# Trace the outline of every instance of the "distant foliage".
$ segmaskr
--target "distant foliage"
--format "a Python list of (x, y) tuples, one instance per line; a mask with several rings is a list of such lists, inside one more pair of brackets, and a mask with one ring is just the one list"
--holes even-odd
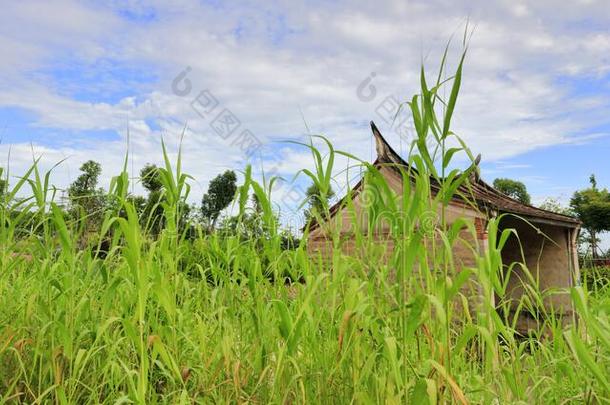
[(595, 176), (591, 174), (590, 181), (591, 187), (575, 192), (571, 200), (570, 205), (572, 209), (583, 223), (583, 226), (588, 233), (588, 241), (591, 247), (591, 252), (594, 259), (599, 258), (598, 239), (598, 234), (603, 232), (610, 231), (610, 194), (607, 189), (598, 189)]
[(213, 229), (222, 211), (229, 206), (235, 196), (237, 189), (236, 183), (237, 179), (235, 172), (231, 170), (227, 170), (210, 181), (208, 192), (202, 197), (201, 212), (202, 216)]
[(514, 180), (506, 178), (496, 178), (493, 183), (494, 188), (510, 197), (515, 199), (525, 204), (531, 204), (531, 198), (526, 188), (525, 184), (519, 181)]
[(105, 193), (98, 185), (99, 178), (102, 172), (102, 168), (100, 163), (90, 160), (81, 165), (80, 170), (81, 174), (77, 178), (68, 188), (68, 193), (72, 216), (80, 221), (84, 223), (85, 229), (88, 232), (94, 230), (100, 224), (105, 206)]
[(146, 206), (147, 200), (145, 197), (138, 195), (128, 195), (127, 199), (134, 207), (135, 211), (140, 215), (143, 213)]
[(7, 181), (3, 178), (4, 170), (1, 166), (0, 169), (0, 197), (3, 196), (6, 190), (7, 186)]
[(318, 186), (314, 183), (307, 188), (306, 193), (306, 197), (308, 206), (304, 213), (306, 222), (312, 218), (323, 214), (325, 210), (325, 205), (328, 209), (328, 203), (335, 195), (334, 190), (330, 186), (325, 196), (323, 196)]
[(564, 215), (573, 216), (575, 215), (574, 211), (569, 207), (563, 205), (555, 198), (546, 198), (539, 206), (539, 208), (549, 211)]
[(159, 168), (153, 164), (147, 164), (140, 170), (140, 180), (143, 186), (148, 192), (148, 194), (142, 207), (141, 216), (141, 221), (143, 225), (148, 231), (154, 235), (158, 235), (163, 226), (164, 212), (162, 207), (163, 195), (163, 185), (160, 176)]
[(81, 200), (96, 194), (99, 177), (102, 171), (101, 165), (93, 160), (89, 160), (80, 167), (81, 174), (77, 178), (69, 187), (68, 192), (69, 196), (73, 203), (81, 205), (85, 205)]
[(581, 275), (583, 284), (586, 284), (588, 290), (596, 296), (603, 297), (609, 293), (610, 289), (610, 267), (604, 266), (586, 266), (581, 269)]
[(162, 183), (160, 178), (160, 174), (159, 170), (157, 166), (153, 164), (148, 163), (140, 170), (140, 179), (143, 186), (149, 193), (160, 191), (162, 187)]

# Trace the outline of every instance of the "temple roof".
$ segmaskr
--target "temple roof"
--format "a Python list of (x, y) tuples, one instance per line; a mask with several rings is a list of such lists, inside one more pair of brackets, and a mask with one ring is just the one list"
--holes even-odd
[[(468, 183), (459, 187), (452, 201), (473, 202), (484, 212), (494, 211), (498, 213), (510, 213), (518, 215), (532, 222), (547, 223), (573, 228), (579, 227), (581, 222), (576, 218), (535, 207), (521, 202), (502, 193), (484, 181), (478, 176), (473, 176)], [(415, 170), (397, 153), (393, 149), (384, 138), (372, 120), (371, 127), (375, 139), (377, 158), (373, 164), (377, 166), (386, 166), (392, 168), (402, 175), (410, 168), (411, 173)], [(331, 217), (337, 212), (344, 202), (345, 196), (330, 208)], [(440, 183), (431, 175), (430, 182), (432, 189), (440, 189)], [(358, 191), (363, 185), (361, 179), (352, 191)], [(314, 219), (310, 225), (310, 230), (318, 226)]]

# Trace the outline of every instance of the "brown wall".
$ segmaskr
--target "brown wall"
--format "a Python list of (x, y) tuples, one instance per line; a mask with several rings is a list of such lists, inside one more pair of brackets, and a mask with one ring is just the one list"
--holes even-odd
[[(333, 231), (338, 233), (341, 238), (341, 250), (344, 254), (356, 255), (360, 253), (353, 236), (356, 231), (360, 234), (369, 232), (366, 228), (367, 218), (365, 206), (367, 197), (362, 193), (358, 193), (353, 197), (353, 209), (344, 208), (340, 210), (325, 224), (316, 228), (308, 236), (308, 252), (313, 256), (321, 255), (324, 259), (330, 257), (332, 251), (331, 244), (326, 235)], [(474, 266), (475, 262), (472, 247), (478, 243), (468, 230), (463, 230), (460, 235), (464, 242), (455, 246), (454, 253), (454, 258), (459, 266)], [(446, 224), (451, 225), (457, 218), (467, 218), (473, 221), (477, 218), (484, 219), (482, 214), (462, 204), (454, 203), (445, 208)], [(389, 238), (389, 225), (382, 221), (378, 228), (373, 230), (375, 238), (380, 246), (386, 250), (386, 258), (390, 256), (394, 245), (393, 241)], [(389, 185), (398, 195), (402, 195), (402, 180), (399, 174), (387, 167), (380, 167), (380, 171), (384, 176)], [(423, 221), (439, 221), (440, 213), (436, 217), (424, 219)], [(428, 226), (424, 222), (421, 226)], [(440, 239), (435, 242), (440, 243)]]
[[(571, 309), (569, 294), (564, 290), (572, 286), (573, 268), (571, 253), (571, 228), (545, 224), (529, 224), (523, 220), (512, 216), (504, 216), (500, 222), (500, 229), (506, 229), (511, 228), (517, 231), (519, 238), (513, 235), (508, 239), (502, 253), (502, 259), (506, 270), (506, 265), (515, 262), (524, 262), (532, 276), (534, 285), (538, 283), (539, 289), (543, 292), (545, 306), (562, 312)], [(524, 292), (524, 285), (532, 283), (521, 266), (515, 265), (509, 277), (507, 293), (514, 303), (521, 298)]]
[[(500, 229), (513, 228), (517, 230), (521, 243), (514, 235), (510, 237), (505, 246), (502, 255), (504, 263), (524, 262), (531, 273), (534, 281), (543, 293), (545, 307), (561, 312), (569, 312), (571, 308), (570, 298), (565, 289), (573, 285), (572, 279), (578, 277), (577, 261), (574, 255), (574, 236), (577, 230), (557, 225), (536, 224), (537, 230), (522, 220), (512, 216), (504, 216), (500, 224)], [(328, 261), (332, 256), (332, 243), (326, 236), (331, 228), (340, 235), (340, 250), (344, 254), (356, 257), (367, 254), (363, 261), (371, 271), (388, 262), (394, 248), (394, 243), (389, 236), (389, 230), (386, 224), (373, 231), (372, 238), (377, 249), (364, 249), (357, 246), (354, 234), (366, 234), (366, 212), (362, 193), (356, 193), (353, 199), (353, 210), (341, 209), (324, 225), (313, 229), (308, 238), (308, 252), (314, 257), (319, 257)], [(460, 231), (462, 240), (453, 246), (453, 257), (457, 271), (464, 267), (475, 267), (477, 254), (486, 248), (487, 238), (485, 231), (487, 219), (483, 213), (457, 202), (452, 202), (445, 210), (447, 223), (452, 224), (457, 218), (465, 218), (476, 225), (476, 235), (467, 229)], [(520, 300), (524, 292), (524, 282), (528, 282), (523, 269), (516, 264), (509, 279), (507, 293), (514, 306)], [(402, 195), (402, 180), (399, 174), (386, 167), (380, 169), (390, 186), (398, 195)], [(476, 292), (477, 286), (474, 282), (464, 286), (464, 294)], [(471, 299), (469, 305), (476, 305), (477, 299)], [(429, 246), (433, 241), (430, 237), (425, 243)], [(434, 243), (441, 243), (437, 238)]]
[[(332, 242), (325, 236), (330, 230), (336, 230), (340, 236), (340, 253), (355, 257), (360, 257), (365, 268), (370, 271), (374, 271), (387, 264), (394, 250), (394, 241), (390, 238), (388, 225), (384, 224), (372, 232), (371, 238), (373, 247), (362, 248), (358, 245), (354, 234), (367, 234), (366, 223), (365, 197), (361, 194), (356, 194), (353, 199), (353, 209), (344, 208), (336, 213), (329, 222), (311, 232), (308, 239), (308, 251), (312, 257), (321, 257), (329, 266), (333, 251)], [(460, 240), (453, 245), (453, 258), (455, 265), (455, 270), (460, 271), (463, 267), (476, 267), (476, 257), (482, 241), (468, 229), (460, 231)], [(445, 208), (446, 223), (452, 225), (457, 218), (468, 218), (473, 225), (476, 219), (484, 223), (484, 215), (462, 204), (454, 203)], [(380, 169), (390, 186), (398, 195), (402, 195), (402, 180), (398, 173), (386, 167)], [(462, 289), (463, 293), (470, 296), (478, 292), (478, 286), (473, 283), (466, 283)], [(435, 238), (431, 232), (423, 242), (427, 247), (434, 243), (440, 246), (442, 242), (439, 238)], [(412, 276), (421, 281), (426, 275), (419, 270), (419, 263), (415, 263)], [(430, 268), (434, 260), (430, 256), (428, 268), (433, 272), (440, 273), (444, 270)], [(440, 214), (422, 221), (439, 221)], [(393, 280), (395, 274), (394, 269), (389, 269), (390, 276)], [(470, 300), (470, 305), (475, 305), (478, 301)], [(354, 222), (359, 231), (354, 229)], [(424, 223), (419, 226), (429, 225)]]

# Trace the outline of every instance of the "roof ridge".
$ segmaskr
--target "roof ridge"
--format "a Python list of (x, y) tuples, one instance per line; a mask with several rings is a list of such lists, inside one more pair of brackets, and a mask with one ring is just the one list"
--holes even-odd
[[(516, 214), (520, 214), (532, 218), (537, 218), (551, 220), (566, 224), (573, 226), (581, 223), (577, 218), (567, 215), (554, 212), (523, 203), (499, 191), (483, 180), (479, 177), (466, 184), (462, 184), (458, 189), (467, 195), (471, 195), (474, 199), (473, 203), (478, 206), (480, 203), (489, 204), (497, 210)], [(383, 136), (373, 121), (369, 121), (375, 139), (376, 149), (378, 156), (372, 165), (379, 165), (388, 164), (398, 170), (397, 166), (404, 166), (409, 170), (418, 171), (412, 166), (395, 151)], [(362, 186), (363, 177), (359, 182), (332, 206), (329, 211), (332, 217), (339, 210), (345, 199), (351, 192), (356, 191)], [(311, 222), (305, 225), (303, 229), (309, 227), (310, 231), (319, 225), (314, 217)], [(430, 175), (435, 184), (430, 183), (430, 186), (439, 187), (438, 180)], [(453, 199), (465, 199), (457, 194)], [(475, 187), (471, 189), (468, 185)]]

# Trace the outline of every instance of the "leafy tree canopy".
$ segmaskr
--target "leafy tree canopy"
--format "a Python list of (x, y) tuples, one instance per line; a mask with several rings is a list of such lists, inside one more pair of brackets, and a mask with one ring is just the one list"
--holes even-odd
[(70, 212), (74, 219), (85, 224), (85, 235), (100, 226), (107, 201), (102, 190), (97, 188), (99, 177), (102, 171), (101, 164), (90, 159), (79, 168), (81, 173), (73, 183), (68, 187), (68, 195), (71, 207)]
[(496, 178), (493, 183), (493, 187), (499, 191), (525, 204), (530, 204), (531, 200), (530, 196), (527, 191), (525, 184), (519, 181), (514, 180), (506, 178)]
[(100, 175), (102, 170), (101, 165), (93, 160), (89, 160), (83, 164), (80, 168), (81, 173), (75, 181), (69, 186), (68, 193), (71, 199), (87, 196), (91, 196), (95, 193)]
[(327, 205), (329, 200), (335, 196), (334, 190), (330, 186), (324, 200), (322, 197), (321, 192), (315, 183), (313, 183), (307, 188), (306, 192), (306, 196), (308, 207), (305, 212), (305, 216), (306, 220), (308, 220), (317, 213), (317, 214), (321, 214), (324, 210), (324, 206)]
[(606, 189), (598, 189), (595, 178), (592, 174), (590, 181), (591, 187), (581, 190), (575, 192), (571, 200), (570, 205), (579, 218), (583, 223), (584, 227), (595, 232), (599, 232), (610, 231), (610, 192)]
[(162, 184), (159, 171), (157, 166), (153, 164), (147, 164), (140, 170), (140, 177), (143, 187), (150, 193), (156, 192), (162, 189)]
[(201, 211), (203, 218), (207, 220), (213, 226), (214, 226), (222, 210), (228, 207), (235, 195), (237, 188), (236, 182), (237, 180), (236, 174), (231, 170), (227, 170), (210, 181), (208, 192), (202, 197)]
[(3, 175), (4, 170), (1, 166), (0, 169), (0, 196), (4, 195), (4, 194), (6, 191), (7, 185), (7, 181), (2, 177)]
[(591, 175), (590, 180), (591, 187), (581, 190), (575, 192), (571, 200), (570, 205), (572, 209), (583, 223), (583, 227), (588, 231), (589, 237), (589, 241), (594, 258), (597, 258), (597, 242), (598, 244), (597, 233), (610, 231), (610, 194), (607, 189), (598, 189), (596, 180), (594, 175)]
[(561, 204), (557, 199), (553, 198), (546, 198), (539, 206), (539, 208), (549, 211), (564, 215), (568, 215), (573, 216), (575, 214), (572, 209)]

